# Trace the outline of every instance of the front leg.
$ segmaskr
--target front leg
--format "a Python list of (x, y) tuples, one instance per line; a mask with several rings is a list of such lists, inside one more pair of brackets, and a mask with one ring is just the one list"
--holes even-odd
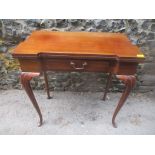
[(41, 126), (43, 121), (42, 119), (42, 115), (40, 109), (36, 100), (30, 84), (30, 81), (31, 79), (40, 75), (40, 73), (25, 72), (22, 72), (21, 75), (21, 82), (25, 90), (31, 101), (39, 116), (40, 122), (39, 120), (39, 125), (37, 126)]
[(130, 76), (124, 75), (117, 75), (116, 77), (120, 80), (125, 84), (125, 89), (122, 95), (116, 108), (112, 118), (112, 123), (115, 128), (117, 127), (115, 121), (115, 119), (118, 113), (124, 104), (131, 91), (135, 84), (136, 80), (135, 76), (128, 75)]

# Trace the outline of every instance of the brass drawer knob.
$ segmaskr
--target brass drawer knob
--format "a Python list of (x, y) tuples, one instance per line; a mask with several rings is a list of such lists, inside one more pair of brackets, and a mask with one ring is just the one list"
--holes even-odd
[(81, 70), (85, 69), (85, 66), (87, 66), (87, 62), (84, 62), (82, 65), (82, 67), (76, 67), (76, 64), (75, 63), (71, 61), (70, 64), (73, 68), (77, 70)]

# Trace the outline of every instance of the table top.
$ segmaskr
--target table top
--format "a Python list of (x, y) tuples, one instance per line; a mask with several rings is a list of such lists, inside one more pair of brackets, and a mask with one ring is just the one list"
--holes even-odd
[(129, 58), (144, 59), (144, 56), (137, 46), (133, 45), (125, 34), (120, 33), (98, 32), (65, 32), (51, 31), (47, 31), (43, 30), (45, 31), (34, 31), (26, 40), (21, 43), (14, 49), (13, 53), (14, 57), (18, 57), (20, 55), (24, 56), (29, 55), (37, 55), (41, 53), (55, 54), (60, 55), (82, 55), (89, 56), (93, 55), (102, 56), (116, 56), (122, 58)]

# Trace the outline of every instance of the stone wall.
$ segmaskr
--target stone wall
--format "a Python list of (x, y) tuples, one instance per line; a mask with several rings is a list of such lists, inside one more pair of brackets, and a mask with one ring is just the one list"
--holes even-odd
[[(136, 89), (142, 92), (150, 91), (155, 89), (155, 20), (131, 19), (126, 20), (124, 19), (113, 20), (113, 19), (100, 20), (96, 19), (91, 20), (67, 19), (41, 19), (7, 20), (2, 20), (1, 18), (0, 23), (0, 89), (16, 88), (20, 89), (21, 87), (18, 76), (21, 72), (19, 66), (18, 61), (13, 59), (10, 52), (18, 43), (26, 38), (32, 31), (36, 30), (45, 29), (49, 29), (55, 31), (82, 31), (105, 32), (118, 32), (125, 33), (129, 37), (133, 44), (135, 44), (141, 48), (146, 57), (145, 63), (138, 66), (137, 78), (138, 80), (135, 89)], [(105, 77), (108, 75), (101, 73), (74, 73), (76, 72), (68, 73), (60, 73), (49, 72), (50, 89), (65, 91), (67, 90), (74, 91), (103, 91), (105, 86)], [(32, 81), (32, 85), (37, 89), (44, 89), (44, 82), (42, 76), (40, 79), (36, 79)], [(113, 78), (113, 82), (115, 86), (111, 90), (117, 91), (124, 87), (118, 81)]]

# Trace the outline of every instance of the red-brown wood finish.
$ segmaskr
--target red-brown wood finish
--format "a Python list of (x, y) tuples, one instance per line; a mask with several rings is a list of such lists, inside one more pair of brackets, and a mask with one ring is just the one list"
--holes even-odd
[(130, 74), (130, 76), (122, 75), (117, 75), (116, 77), (120, 80), (124, 82), (122, 83), (124, 83), (126, 87), (122, 95), (116, 108), (112, 118), (112, 123), (115, 128), (117, 127), (115, 121), (115, 119), (118, 113), (125, 102), (127, 98), (130, 93), (130, 92), (134, 86), (136, 81), (136, 80), (135, 76), (131, 76)]
[(21, 43), (16, 47), (12, 53), (13, 57), (18, 58), (21, 68), (24, 73), (21, 74), (21, 81), (36, 110), (37, 110), (40, 120), (40, 126), (42, 123), (42, 116), (38, 105), (33, 93), (30, 85), (30, 81), (32, 78), (40, 73), (44, 75), (45, 82), (45, 86), (47, 93), (48, 98), (51, 98), (49, 91), (48, 80), (46, 71), (83, 72), (100, 72), (109, 73), (105, 91), (103, 98), (105, 100), (112, 79), (112, 75), (124, 75), (122, 76), (116, 76), (124, 82), (126, 87), (124, 92), (113, 115), (112, 122), (113, 126), (116, 127), (115, 118), (117, 114), (123, 105), (135, 83), (135, 79), (134, 75), (136, 72), (137, 67), (139, 63), (144, 61), (144, 57), (139, 48), (131, 44), (130, 40), (123, 34), (119, 33), (88, 32), (68, 32), (34, 31), (25, 41)]
[(107, 95), (108, 91), (112, 81), (112, 75), (114, 74), (110, 73), (109, 74), (107, 80), (107, 81), (104, 94), (103, 99), (105, 102)]
[(22, 72), (21, 77), (21, 82), (25, 90), (31, 101), (39, 116), (39, 120), (40, 118), (38, 126), (41, 126), (43, 121), (41, 112), (37, 102), (34, 95), (31, 87), (30, 82), (31, 79), (40, 75), (40, 73), (26, 73)]
[(123, 34), (121, 33), (114, 33), (92, 32), (59, 32), (39, 31), (34, 31), (27, 40), (22, 43), (18, 45), (14, 51), (14, 55), (22, 54), (27, 55), (36, 56), (40, 53), (57, 54), (79, 55), (92, 56), (90, 55), (96, 56), (100, 55), (101, 56), (111, 56), (122, 58), (133, 58), (137, 57), (137, 54), (141, 54), (140, 50), (135, 46), (131, 44), (130, 40)]

